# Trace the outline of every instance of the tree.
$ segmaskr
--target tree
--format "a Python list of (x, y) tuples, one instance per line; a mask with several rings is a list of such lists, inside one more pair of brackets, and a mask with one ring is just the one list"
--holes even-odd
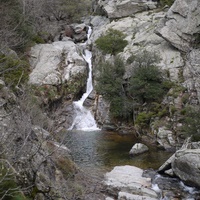
[(140, 103), (147, 103), (155, 101), (159, 101), (162, 97), (164, 95), (165, 91), (163, 84), (162, 84), (164, 79), (163, 78), (161, 70), (156, 66), (156, 64), (159, 60), (158, 56), (154, 53), (150, 53), (150, 52), (145, 51), (140, 54), (136, 56), (134, 62), (135, 66), (131, 77), (128, 84), (128, 91), (130, 96), (135, 99)]
[(200, 109), (197, 107), (188, 106), (184, 111), (183, 120), (183, 126), (181, 132), (187, 137), (191, 137), (192, 135), (192, 140), (197, 141), (199, 141), (200, 139)]
[(103, 53), (107, 53), (113, 55), (115, 55), (123, 50), (128, 43), (125, 39), (125, 35), (121, 32), (117, 30), (113, 29), (108, 29), (108, 30), (105, 35), (102, 36), (97, 39), (95, 43), (96, 43), (97, 47), (103, 51)]
[(100, 63), (99, 67), (100, 75), (97, 80), (98, 82), (97, 87), (96, 85), (97, 92), (103, 95), (105, 99), (109, 101), (110, 103), (110, 111), (113, 117), (126, 119), (129, 117), (130, 113), (132, 110), (130, 108), (131, 104), (130, 104), (125, 92), (124, 83), (123, 77), (125, 72), (125, 66), (123, 60), (119, 57), (115, 57), (113, 65), (112, 63), (107, 61), (105, 62)]

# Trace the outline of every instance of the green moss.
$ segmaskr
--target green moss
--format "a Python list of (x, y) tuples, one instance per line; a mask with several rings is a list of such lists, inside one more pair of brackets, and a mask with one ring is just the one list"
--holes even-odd
[(186, 111), (187, 112), (185, 108), (181, 110), (180, 113), (182, 115), (186, 115)]
[(184, 114), (182, 121), (183, 125), (181, 131), (185, 136), (185, 137), (189, 137), (192, 136), (192, 139), (195, 141), (199, 141), (200, 139), (200, 110), (198, 106), (194, 107), (193, 106), (189, 106), (187, 107), (180, 113)]
[(157, 113), (157, 115), (160, 119), (161, 118), (168, 115), (169, 113), (167, 108), (166, 107), (164, 108)]
[(172, 96), (172, 97), (176, 98), (182, 93), (186, 91), (186, 88), (180, 85), (174, 85), (170, 91), (169, 90), (168, 96)]
[(73, 162), (70, 160), (72, 159), (70, 159), (65, 156), (66, 157), (59, 157), (56, 162), (56, 164), (59, 170), (61, 170), (61, 171), (66, 179), (67, 179), (72, 176), (73, 176), (73, 175), (75, 172), (75, 166)]
[(127, 62), (126, 60), (127, 64), (129, 64), (133, 63), (135, 59), (135, 55), (132, 54), (127, 60)]
[(178, 111), (177, 108), (173, 105), (174, 106), (170, 106), (171, 115), (172, 114), (173, 114)]
[(174, 3), (174, 0), (160, 0), (160, 5), (163, 6), (167, 5), (170, 6)]
[(190, 95), (188, 94), (190, 93), (184, 93), (182, 97), (182, 100), (183, 104), (187, 104), (189, 100)]
[(164, 80), (162, 83), (163, 88), (167, 91), (171, 89), (174, 85), (174, 83), (173, 82), (168, 80)]
[(178, 76), (179, 82), (182, 83), (184, 82), (183, 69), (182, 67), (180, 70), (179, 68)]

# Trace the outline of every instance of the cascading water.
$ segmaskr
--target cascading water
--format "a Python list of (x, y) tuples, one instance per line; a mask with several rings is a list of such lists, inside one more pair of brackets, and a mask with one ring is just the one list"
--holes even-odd
[[(88, 78), (87, 80), (86, 91), (82, 96), (80, 100), (78, 101), (73, 102), (74, 106), (75, 113), (75, 117), (71, 127), (68, 129), (70, 130), (74, 129), (79, 130), (99, 130), (96, 124), (96, 122), (90, 110), (86, 109), (83, 105), (84, 102), (92, 91), (93, 90), (92, 79), (92, 63), (91, 58), (92, 60), (92, 52), (86, 49), (84, 51), (83, 57), (88, 64), (89, 70)], [(87, 36), (88, 40), (92, 32), (92, 30), (90, 26), (88, 32)], [(88, 42), (84, 43), (85, 49), (87, 43)]]

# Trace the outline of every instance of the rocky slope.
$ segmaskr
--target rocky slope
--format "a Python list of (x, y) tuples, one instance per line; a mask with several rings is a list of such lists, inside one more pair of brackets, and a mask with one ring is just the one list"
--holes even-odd
[[(200, 30), (199, 25), (199, 1), (175, 1), (171, 8), (167, 9), (155, 8), (157, 4), (155, 2), (141, 2), (130, 0), (128, 1), (96, 1), (96, 9), (101, 10), (105, 17), (100, 17), (96, 16), (92, 18), (91, 23), (94, 31), (91, 38), (94, 43), (98, 37), (106, 32), (110, 28), (118, 30), (125, 34), (128, 44), (119, 55), (126, 61), (132, 55), (136, 55), (137, 53), (145, 50), (155, 52), (160, 58), (159, 66), (166, 74), (170, 81), (176, 83), (176, 87), (171, 89), (161, 104), (164, 105), (169, 106), (168, 110), (169, 114), (164, 118), (150, 125), (157, 139), (158, 143), (166, 149), (175, 148), (183, 140), (178, 137), (180, 127), (182, 126), (181, 122), (179, 123), (181, 117), (180, 114), (181, 110), (185, 108), (186, 105), (198, 105), (199, 101), (199, 82), (198, 78), (199, 54), (199, 43), (198, 39)], [(106, 123), (110, 126), (113, 121), (104, 114), (108, 111), (108, 107), (101, 97), (99, 99), (96, 118), (99, 123), (103, 124), (107, 127)], [(101, 56), (101, 52), (95, 46), (93, 47), (94, 55), (94, 67), (97, 66)], [(124, 78), (125, 79), (129, 77), (134, 66), (131, 64), (126, 66), (126, 72)], [(149, 3), (153, 6), (154, 10), (145, 9)], [(103, 57), (106, 60), (111, 60), (112, 58), (109, 54)], [(172, 108), (176, 110), (174, 114), (170, 114)], [(166, 128), (168, 125), (172, 127), (171, 129)], [(128, 15), (123, 14), (128, 12)], [(134, 10), (131, 6), (135, 8)]]
[[(151, 122), (150, 126), (149, 135), (163, 148), (167, 150), (174, 150), (180, 147), (183, 141), (180, 129), (183, 126), (181, 121), (184, 116), (181, 114), (187, 105), (199, 105), (200, 95), (198, 74), (199, 62), (199, 43), (198, 39), (200, 30), (199, 25), (199, 2), (195, 1), (191, 2), (187, 0), (182, 1), (176, 0), (174, 4), (169, 8), (165, 8), (161, 9), (156, 2), (128, 0), (126, 1), (93, 1), (93, 10), (98, 13), (102, 13), (104, 16), (93, 16), (85, 21), (92, 26), (93, 32), (91, 36), (93, 55), (93, 64), (94, 70), (98, 66), (100, 59), (109, 60), (113, 59), (111, 55), (104, 55), (95, 47), (95, 41), (110, 28), (118, 30), (125, 34), (128, 45), (124, 48), (123, 52), (119, 53), (125, 62), (132, 56), (144, 50), (154, 52), (161, 57), (158, 65), (162, 70), (167, 78), (176, 85), (169, 90), (167, 95), (163, 100), (160, 107), (168, 114)], [(30, 76), (30, 84), (43, 85), (50, 90), (50, 94), (54, 96), (52, 100), (62, 98), (65, 93), (68, 97), (64, 100), (72, 100), (83, 93), (87, 69), (86, 64), (80, 54), (80, 46), (76, 44), (69, 38), (65, 38), (64, 41), (60, 41), (44, 45), (38, 45), (32, 48), (31, 55), (31, 63), (33, 70)], [(90, 96), (90, 100), (85, 103), (92, 108), (99, 125), (106, 129), (116, 129), (120, 130), (120, 126), (110, 117), (109, 110), (109, 103), (104, 100), (102, 96), (96, 95), (94, 91)], [(61, 127), (69, 127), (72, 120), (70, 117), (73, 111), (70, 101), (63, 101), (63, 109), (58, 109), (55, 113), (57, 116), (57, 123)], [(129, 78), (134, 67), (134, 63), (126, 64), (126, 71), (124, 76), (124, 80)], [(74, 28), (78, 35), (87, 29), (82, 25), (79, 25)], [(58, 95), (59, 87), (64, 83), (67, 91)], [(98, 76), (98, 69), (94, 73), (94, 77)], [(135, 129), (129, 128), (128, 132), (133, 132)], [(51, 59), (49, 59), (49, 53), (51, 53)], [(69, 31), (64, 33), (69, 34)]]
[[(131, 55), (135, 55), (139, 52), (144, 50), (157, 52), (161, 59), (159, 65), (163, 71), (166, 71), (169, 80), (177, 84), (178, 88), (172, 88), (164, 99), (162, 103), (168, 105), (170, 114), (164, 117), (160, 120), (158, 119), (151, 124), (151, 128), (158, 144), (166, 150), (174, 150), (180, 147), (183, 141), (180, 134), (180, 129), (183, 125), (181, 119), (185, 118), (181, 114), (181, 110), (190, 105), (195, 106), (198, 110), (199, 100), (199, 68), (200, 64), (199, 55), (200, 51), (199, 46), (200, 22), (200, 2), (196, 0), (195, 1), (183, 0), (176, 0), (172, 6), (168, 9), (156, 9), (152, 11), (143, 9), (141, 5), (146, 6), (144, 2), (143, 3), (131, 0), (127, 1), (96, 1), (97, 5), (95, 8), (98, 10), (102, 9), (101, 13), (104, 13), (105, 17), (93, 17), (91, 21), (94, 31), (92, 38), (93, 42), (110, 28), (117, 29), (125, 34), (128, 44), (119, 55), (126, 61)], [(199, 145), (195, 143), (191, 143), (188, 147), (183, 148), (176, 152), (174, 156), (159, 170), (164, 171), (171, 167), (172, 171), (166, 171), (166, 173), (179, 178), (189, 185), (199, 187), (198, 175), (199, 171), (197, 162), (199, 159)], [(103, 114), (109, 110), (109, 105), (100, 97), (97, 105), (101, 105), (97, 109), (97, 119), (102, 124), (114, 124), (111, 118)], [(102, 53), (94, 46), (94, 66), (98, 65)], [(126, 69), (125, 79), (129, 76), (133, 66), (129, 65)], [(107, 55), (103, 58), (107, 60), (112, 60), (112, 56)], [(170, 110), (173, 105), (174, 111)], [(139, 5), (139, 9), (134, 7)], [(128, 17), (124, 13), (129, 13)], [(180, 87), (185, 88), (180, 91)], [(121, 10), (123, 6), (123, 12)], [(126, 197), (127, 199), (132, 197)]]
[[(82, 46), (76, 43), (86, 40), (87, 25), (82, 24), (73, 26), (72, 36), (68, 27), (56, 38), (63, 41), (55, 41), (49, 44), (40, 44), (32, 47), (29, 55), (31, 68), (29, 79), (29, 85), (37, 90), (35, 94), (41, 105), (47, 105), (49, 117), (39, 116), (37, 112), (34, 113), (41, 126), (33, 126), (33, 118), (28, 111), (38, 111), (33, 107), (29, 108), (30, 102), (24, 103), (27, 96), (20, 100), (6, 87), (2, 80), (0, 84), (2, 92), (0, 98), (1, 105), (0, 110), (2, 139), (0, 144), (5, 150), (2, 155), (15, 170), (24, 188), (29, 188), (24, 192), (36, 199), (51, 199), (67, 198), (75, 193), (80, 198), (84, 199), (86, 194), (78, 194), (79, 188), (70, 187), (68, 182), (77, 172), (77, 167), (71, 162), (68, 150), (54, 142), (53, 135), (40, 127), (53, 126), (53, 130), (58, 132), (63, 128), (69, 128), (72, 122), (72, 100), (79, 98), (84, 93), (87, 74), (87, 65), (82, 56)], [(95, 45), (95, 41), (110, 28), (118, 30), (125, 34), (128, 44), (119, 55), (126, 61), (133, 55), (145, 50), (155, 52), (160, 56), (159, 66), (165, 73), (169, 80), (177, 84), (178, 88), (172, 88), (162, 102), (162, 106), (166, 106), (169, 114), (150, 124), (149, 135), (163, 148), (169, 150), (178, 148), (183, 141), (179, 134), (179, 129), (182, 125), (180, 118), (180, 111), (187, 105), (198, 105), (200, 100), (199, 66), (200, 62), (199, 36), (200, 32), (200, 4), (198, 0), (176, 0), (171, 8), (158, 8), (156, 2), (131, 0), (109, 0), (95, 0), (93, 7), (94, 12), (104, 14), (89, 17), (84, 23), (92, 25), (93, 31), (91, 38), (93, 54), (93, 65), (96, 69), (100, 59), (109, 60), (113, 59), (111, 55), (104, 55)], [(199, 170), (197, 165), (193, 165), (199, 158), (199, 146), (194, 150), (184, 150), (177, 152), (171, 166), (175, 174), (187, 183), (200, 187), (199, 182), (196, 178)], [(97, 122), (104, 128), (114, 130), (122, 128), (109, 116), (109, 103), (104, 100), (102, 96), (97, 95), (94, 90), (86, 104), (94, 111)], [(128, 79), (134, 66), (133, 63), (126, 65), (126, 72), (124, 76), (124, 80)], [(124, 191), (118, 195), (120, 199), (129, 198), (135, 198)], [(181, 166), (188, 166), (193, 176), (187, 177), (188, 171)], [(152, 199), (158, 197), (153, 191)], [(95, 70), (94, 77), (98, 76), (98, 70)], [(134, 132), (132, 126), (127, 132)], [(98, 197), (87, 197), (92, 199)]]

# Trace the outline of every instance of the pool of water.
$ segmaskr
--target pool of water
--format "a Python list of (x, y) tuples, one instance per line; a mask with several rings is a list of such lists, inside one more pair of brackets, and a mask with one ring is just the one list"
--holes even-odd
[(133, 157), (129, 156), (129, 152), (132, 146), (137, 142), (136, 138), (132, 135), (120, 135), (116, 132), (94, 131), (89, 132), (81, 131), (69, 131), (65, 133), (65, 137), (64, 142), (67, 147), (71, 150), (73, 159), (79, 167), (84, 168), (95, 168), (102, 169), (106, 171), (111, 170), (114, 166), (125, 165), (131, 165), (139, 167), (143, 169), (149, 169), (147, 168), (158, 169), (171, 155), (171, 153), (159, 150), (152, 150), (146, 153), (138, 155)]
[[(149, 152), (132, 157), (128, 155), (132, 146), (137, 142), (138, 142), (134, 135), (120, 135), (116, 132), (94, 131), (89, 132), (81, 131), (67, 131), (64, 135), (64, 144), (71, 150), (71, 154), (73, 159), (80, 169), (86, 173), (90, 174), (90, 176), (96, 179), (102, 179), (105, 173), (112, 170), (114, 166), (126, 165), (130, 165), (138, 167), (144, 169), (150, 169), (156, 170), (173, 154), (168, 152), (160, 150), (150, 150)], [(181, 196), (175, 199), (179, 200), (185, 200), (192, 199), (190, 200), (200, 199), (199, 191), (194, 188), (189, 188), (192, 192), (189, 191), (187, 186), (183, 185), (179, 180), (174, 178), (165, 177), (158, 175), (159, 178), (153, 180), (159, 182), (159, 185), (166, 194), (170, 193), (170, 197)], [(169, 199), (173, 199), (175, 198), (166, 198)]]

